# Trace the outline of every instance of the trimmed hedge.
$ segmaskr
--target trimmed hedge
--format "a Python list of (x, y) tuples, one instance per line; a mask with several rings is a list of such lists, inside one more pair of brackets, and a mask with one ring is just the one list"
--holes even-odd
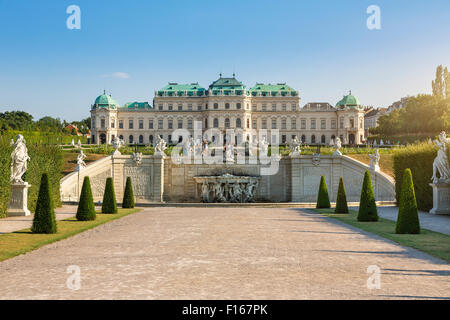
[(344, 182), (342, 177), (340, 177), (338, 191), (337, 195), (335, 213), (349, 213), (348, 206), (346, 198), (346, 194), (345, 189)]
[(127, 177), (125, 190), (123, 199), (122, 204), (122, 208), (134, 208), (135, 204), (131, 178), (129, 177)]
[(405, 169), (403, 179), (403, 183), (401, 191), (401, 196), (396, 227), (396, 234), (420, 234), (420, 224), (418, 214), (418, 210), (414, 190), (412, 175), (410, 169)]
[(418, 144), (410, 145), (406, 147), (395, 151), (393, 157), (393, 162), (395, 181), (395, 188), (397, 205), (401, 206), (401, 190), (403, 183), (403, 179), (404, 172), (408, 167), (414, 177), (414, 189), (418, 207), (420, 210), (429, 211), (433, 206), (433, 198), (431, 185), (429, 186), (433, 172), (433, 162), (437, 154), (437, 148), (433, 144), (425, 143), (420, 143)]
[(52, 234), (57, 232), (56, 218), (53, 205), (53, 201), (50, 188), (48, 176), (45, 172), (42, 176), (39, 191), (35, 213), (31, 230), (33, 233)]
[[(22, 176), (23, 180), (28, 182), (31, 186), (28, 191), (28, 208), (31, 212), (35, 212), (41, 178), (43, 173), (47, 173), (49, 181), (53, 204), (57, 207), (61, 206), (60, 193), (60, 179), (62, 178), (63, 156), (62, 151), (58, 146), (50, 145), (35, 145), (27, 143), (27, 147), (30, 159), (26, 173)], [(10, 169), (12, 148), (9, 141), (6, 137), (0, 136), (0, 218), (7, 217), (7, 210), (10, 198)]]
[(86, 221), (95, 220), (96, 218), (95, 206), (94, 205), (91, 187), (90, 180), (87, 175), (84, 179), (81, 194), (77, 211), (76, 216), (77, 220), (82, 221)]
[(317, 201), (316, 208), (329, 208), (331, 207), (328, 193), (327, 188), (326, 181), (324, 175), (323, 176), (322, 174), (319, 188)]
[(113, 181), (111, 177), (109, 177), (108, 179), (107, 177), (105, 188), (102, 205), (102, 213), (116, 213), (118, 212), (115, 194), (114, 188)]
[(360, 221), (378, 221), (378, 215), (377, 210), (374, 193), (370, 174), (368, 170), (366, 170), (365, 174), (361, 193), (359, 210), (357, 220)]

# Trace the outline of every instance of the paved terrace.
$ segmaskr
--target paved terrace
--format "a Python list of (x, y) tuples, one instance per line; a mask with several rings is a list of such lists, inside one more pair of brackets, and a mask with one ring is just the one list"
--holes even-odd
[[(374, 299), (414, 299), (427, 298), (450, 299), (450, 266), (445, 262), (413, 249), (400, 246), (392, 242), (364, 232), (329, 218), (300, 209), (290, 208), (165, 208), (146, 208), (142, 211), (111, 222), (64, 240), (0, 263), (0, 291), (3, 299)], [(81, 288), (76, 291), (66, 288), (69, 275), (66, 271), (71, 264), (81, 268)], [(381, 267), (381, 289), (368, 289), (366, 283), (369, 276), (366, 271), (371, 264)]]

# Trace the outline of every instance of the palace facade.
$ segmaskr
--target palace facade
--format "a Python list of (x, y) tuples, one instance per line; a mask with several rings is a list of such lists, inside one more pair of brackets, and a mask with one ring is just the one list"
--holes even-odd
[(91, 107), (91, 143), (98, 144), (110, 143), (117, 136), (130, 144), (134, 143), (145, 144), (154, 143), (159, 134), (170, 143), (178, 143), (182, 138), (173, 136), (175, 129), (185, 129), (196, 139), (201, 137), (194, 137), (194, 129), (203, 134), (207, 129), (215, 129), (225, 134), (227, 129), (237, 129), (247, 141), (258, 139), (257, 131), (261, 129), (267, 130), (267, 142), (274, 142), (275, 137), (270, 131), (278, 130), (279, 143), (288, 143), (296, 136), (307, 144), (328, 144), (337, 137), (340, 137), (344, 144), (361, 144), (364, 140), (364, 111), (357, 98), (350, 93), (342, 98), (335, 106), (325, 102), (319, 103), (308, 103), (301, 108), (299, 91), (292, 88), (285, 83), (271, 84), (257, 83), (253, 88), (248, 88), (234, 77), (221, 77), (205, 89), (197, 83), (185, 84), (171, 83), (155, 92), (153, 102), (133, 102), (120, 106), (111, 96), (105, 93), (99, 96)]

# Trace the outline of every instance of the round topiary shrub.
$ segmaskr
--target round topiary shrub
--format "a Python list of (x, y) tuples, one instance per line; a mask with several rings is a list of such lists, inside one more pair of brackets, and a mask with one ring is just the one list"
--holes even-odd
[(52, 234), (57, 232), (57, 228), (56, 221), (53, 204), (52, 195), (50, 189), (49, 181), (47, 173), (43, 173), (41, 179), (41, 180), (36, 207), (31, 230), (33, 233)]
[(331, 207), (327, 189), (327, 187), (324, 175), (322, 175), (321, 178), (318, 195), (317, 201), (316, 208), (329, 208)]
[(118, 212), (115, 194), (114, 188), (113, 181), (111, 177), (108, 177), (106, 181), (105, 189), (103, 198), (102, 209), (102, 213), (116, 213)]
[(346, 197), (344, 182), (342, 177), (340, 177), (339, 185), (338, 190), (337, 196), (336, 203), (335, 213), (349, 213)]
[(369, 222), (378, 221), (378, 215), (377, 210), (374, 193), (371, 180), (370, 174), (368, 170), (366, 170), (365, 174), (361, 193), (359, 210), (357, 218), (358, 221), (364, 221)]
[(396, 227), (396, 234), (420, 234), (420, 225), (417, 205), (414, 188), (411, 170), (408, 167), (404, 172), (403, 176), (398, 215)]
[(87, 175), (84, 179), (79, 203), (76, 215), (77, 220), (82, 221), (88, 221), (95, 220), (96, 218), (95, 206), (94, 205), (91, 187), (90, 180)]
[(125, 190), (122, 204), (122, 208), (134, 208), (135, 204), (133, 191), (131, 178), (129, 177), (127, 177)]

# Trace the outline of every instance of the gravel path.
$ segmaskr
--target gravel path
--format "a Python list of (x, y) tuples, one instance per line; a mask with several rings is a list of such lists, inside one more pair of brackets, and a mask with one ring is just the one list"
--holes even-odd
[[(2, 299), (292, 299), (323, 299), (450, 298), (450, 266), (443, 261), (414, 250), (400, 246), (376, 236), (365, 233), (334, 220), (301, 209), (275, 208), (167, 208), (150, 208), (18, 257), (0, 263), (0, 290)], [(81, 271), (81, 287), (78, 291), (67, 288), (66, 281), (71, 275), (66, 272), (69, 265), (79, 266)], [(369, 265), (377, 265), (381, 270), (381, 289), (368, 289), (366, 283), (370, 275), (366, 271)]]

